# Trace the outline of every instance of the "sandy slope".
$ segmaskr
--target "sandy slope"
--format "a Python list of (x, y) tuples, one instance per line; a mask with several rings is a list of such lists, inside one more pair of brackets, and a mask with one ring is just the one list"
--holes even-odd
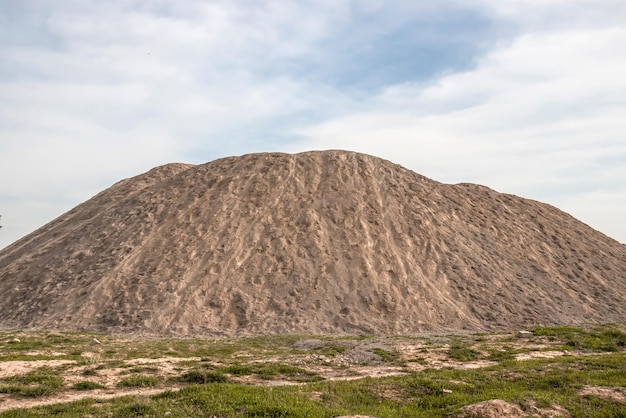
[(626, 247), (551, 206), (470, 184), (448, 185), (433, 181), (385, 160), (351, 152), (329, 151), (298, 154), (256, 154), (227, 158), (200, 165), (170, 164), (118, 183), (11, 246), (0, 252), (0, 327), (24, 327), (166, 334), (310, 333), (410, 333), (433, 330), (473, 330), (518, 328), (536, 324), (626, 321)]

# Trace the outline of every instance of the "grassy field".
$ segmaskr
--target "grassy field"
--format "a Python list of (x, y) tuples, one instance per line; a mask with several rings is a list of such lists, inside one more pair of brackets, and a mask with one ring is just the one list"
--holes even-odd
[(494, 399), (509, 402), (518, 408), (518, 416), (626, 417), (626, 328), (618, 323), (603, 326), (538, 328), (528, 338), (518, 338), (512, 333), (419, 336), (356, 336), (352, 337), (280, 336), (226, 339), (147, 339), (83, 333), (0, 332), (0, 417), (197, 417), (330, 417), (356, 414), (377, 417), (475, 417), (463, 407)]

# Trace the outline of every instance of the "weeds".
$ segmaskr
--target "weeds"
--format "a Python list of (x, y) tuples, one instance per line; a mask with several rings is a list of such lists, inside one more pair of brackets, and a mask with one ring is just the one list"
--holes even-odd
[(348, 349), (344, 346), (338, 345), (329, 344), (331, 345), (325, 345), (321, 347), (314, 349), (314, 351), (320, 354), (328, 356), (333, 357), (339, 354), (343, 354)]
[(0, 385), (0, 393), (6, 393), (26, 397), (38, 397), (50, 395), (56, 392), (63, 384), (63, 378), (51, 370), (38, 370), (26, 374), (13, 376), (3, 379), (6, 384)]
[(131, 367), (124, 371), (125, 374), (129, 374), (148, 373), (155, 373), (159, 372), (160, 368), (153, 366), (134, 366), (136, 367)]
[(81, 382), (76, 382), (73, 386), (72, 384), (72, 389), (79, 391), (85, 391), (99, 389), (103, 389), (106, 387), (105, 386), (101, 384), (96, 382), (86, 381), (79, 381)]
[(154, 376), (138, 375), (134, 375), (121, 379), (117, 385), (118, 387), (123, 388), (149, 387), (155, 386), (161, 383), (162, 379), (158, 377)]
[(514, 359), (514, 351), (508, 347), (505, 346), (498, 349), (492, 348), (488, 349), (489, 353), (488, 360), (500, 362), (505, 361), (509, 361)]
[(576, 327), (552, 327), (550, 328), (537, 328), (532, 332), (536, 336), (547, 336), (555, 339), (560, 338), (568, 348), (573, 348), (581, 350), (591, 350), (611, 352), (618, 352), (626, 349), (626, 333), (613, 328), (599, 328), (588, 330)]
[(461, 342), (455, 341), (450, 347), (448, 351), (448, 356), (452, 359), (457, 361), (464, 362), (476, 360), (480, 357), (480, 353), (470, 348), (468, 344)]
[(235, 364), (217, 369), (221, 372), (235, 376), (255, 376), (263, 380), (272, 380), (280, 377), (301, 382), (309, 382), (321, 380), (322, 378), (316, 374), (296, 366), (283, 364), (267, 363), (254, 363), (252, 364)]
[(180, 377), (180, 381), (193, 384), (221, 383), (228, 381), (227, 376), (220, 372), (203, 369), (195, 369), (189, 371), (185, 373)]
[(383, 362), (388, 363), (393, 363), (399, 360), (399, 352), (396, 350), (387, 350), (380, 348), (374, 348), (370, 351), (372, 352), (380, 357)]

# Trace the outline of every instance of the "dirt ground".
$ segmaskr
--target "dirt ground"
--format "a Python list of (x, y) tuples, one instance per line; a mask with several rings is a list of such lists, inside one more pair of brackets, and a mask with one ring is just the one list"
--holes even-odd
[[(492, 366), (498, 363), (482, 358), (460, 361), (451, 357), (451, 347), (460, 342), (473, 350), (477, 357), (485, 356), (484, 350), (512, 350), (512, 357), (518, 361), (584, 354), (580, 352), (558, 349), (560, 342), (547, 338), (517, 339), (514, 334), (495, 334), (491, 335), (419, 338), (411, 337), (379, 337), (360, 339), (327, 339), (303, 338), (272, 354), (262, 349), (242, 349), (233, 354), (211, 358), (192, 356), (135, 357), (111, 359), (106, 356), (113, 348), (134, 347), (134, 340), (117, 340), (113, 338), (101, 345), (86, 345), (77, 360), (59, 359), (36, 359), (40, 357), (65, 357), (68, 352), (47, 350), (21, 352), (22, 359), (0, 361), (0, 380), (40, 370), (53, 370), (63, 378), (64, 388), (53, 395), (37, 398), (27, 398), (0, 393), (0, 411), (66, 402), (89, 398), (106, 399), (130, 395), (152, 395), (169, 390), (177, 390), (186, 385), (175, 378), (201, 364), (218, 367), (230, 364), (286, 364), (299, 367), (326, 380), (350, 380), (400, 375), (429, 368), (445, 368), (472, 369)], [(502, 417), (518, 417), (516, 408), (495, 401), (464, 409), (462, 417), (491, 416), (487, 411)], [(298, 385), (303, 383), (288, 377), (265, 379), (252, 375), (231, 375), (229, 380), (248, 385)], [(118, 387), (119, 381), (134, 374), (158, 376), (161, 383), (154, 387), (136, 388)], [(586, 386), (581, 392), (621, 402), (626, 402), (626, 390), (617, 388)], [(85, 391), (73, 390), (72, 385), (79, 382), (94, 382), (103, 387)], [(5, 356), (11, 354), (10, 345), (6, 343), (0, 354)], [(67, 351), (76, 350), (76, 346), (70, 346)]]

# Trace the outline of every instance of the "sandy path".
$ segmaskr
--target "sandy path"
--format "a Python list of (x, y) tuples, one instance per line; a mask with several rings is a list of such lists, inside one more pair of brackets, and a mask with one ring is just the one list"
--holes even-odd
[(95, 390), (87, 392), (62, 392), (46, 398), (31, 399), (9, 398), (4, 399), (0, 398), (0, 412), (18, 408), (30, 408), (61, 403), (67, 403), (89, 398), (103, 400), (126, 396), (152, 396), (169, 390), (176, 391), (181, 387), (168, 387), (166, 388), (145, 388), (126, 390)]
[(36, 360), (32, 361), (6, 361), (0, 362), (0, 379), (16, 375), (27, 373), (42, 367), (48, 367), (52, 368), (64, 365), (77, 363), (73, 360)]

